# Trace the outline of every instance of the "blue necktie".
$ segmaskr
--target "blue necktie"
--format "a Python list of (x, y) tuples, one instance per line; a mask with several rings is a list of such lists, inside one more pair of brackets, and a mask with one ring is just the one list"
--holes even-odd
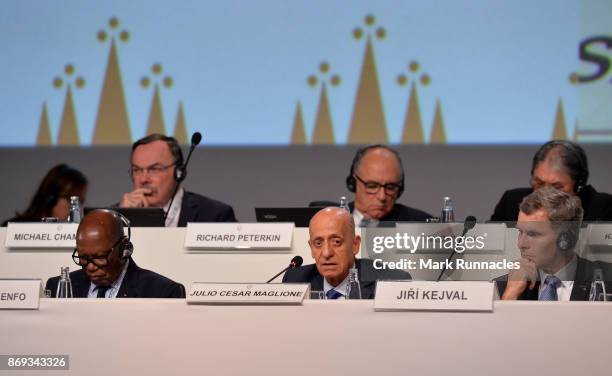
[(539, 296), (539, 301), (558, 301), (557, 288), (561, 282), (559, 278), (552, 275), (548, 275), (544, 281), (545, 287), (541, 292)]
[(103, 298), (107, 297), (105, 295), (107, 291), (112, 287), (108, 286), (99, 286), (95, 289), (97, 289), (97, 298)]
[(338, 298), (343, 296), (343, 294), (333, 289), (331, 289), (326, 292), (327, 299), (331, 299), (333, 300), (338, 299)]

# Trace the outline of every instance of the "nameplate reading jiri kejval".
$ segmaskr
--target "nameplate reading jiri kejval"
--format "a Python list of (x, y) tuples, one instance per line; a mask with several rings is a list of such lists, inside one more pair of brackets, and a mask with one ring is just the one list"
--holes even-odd
[(39, 279), (0, 279), (0, 309), (39, 309), (41, 286), (42, 281)]
[(9, 223), (7, 227), (5, 242), (5, 248), (29, 248), (73, 249), (76, 245), (76, 234), (79, 223)]
[(310, 284), (276, 284), (254, 283), (250, 284), (244, 283), (205, 283), (195, 282), (191, 284), (186, 300), (188, 304), (213, 304), (217, 305), (228, 304), (268, 304), (272, 305), (277, 304), (302, 304), (304, 298), (308, 293), (310, 288)]
[(494, 284), (486, 281), (446, 281), (442, 282), (420, 281), (378, 281), (376, 289), (374, 308), (378, 311), (412, 310), (453, 311), (493, 311)]
[(294, 223), (188, 223), (185, 238), (185, 248), (216, 249), (291, 249)]

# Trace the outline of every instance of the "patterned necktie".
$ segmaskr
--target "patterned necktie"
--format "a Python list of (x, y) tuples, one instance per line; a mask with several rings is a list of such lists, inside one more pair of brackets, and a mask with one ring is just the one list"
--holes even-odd
[(559, 278), (553, 275), (548, 275), (544, 281), (545, 287), (541, 292), (539, 296), (540, 301), (558, 301), (557, 288), (561, 282)]
[(97, 289), (97, 298), (103, 298), (107, 297), (105, 295), (107, 291), (112, 287), (108, 286), (99, 286), (95, 289)]
[(339, 298), (343, 296), (343, 294), (333, 289), (331, 289), (326, 293), (327, 299), (330, 299), (334, 300)]

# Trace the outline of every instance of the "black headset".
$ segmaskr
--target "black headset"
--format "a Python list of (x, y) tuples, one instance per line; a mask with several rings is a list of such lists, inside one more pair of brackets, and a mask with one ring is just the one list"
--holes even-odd
[(565, 228), (559, 234), (556, 241), (556, 245), (559, 250), (565, 252), (569, 251), (573, 249), (577, 243), (578, 239), (578, 235), (575, 229)]
[(571, 176), (575, 181), (574, 191), (576, 194), (580, 193), (585, 186), (586, 186), (589, 174), (587, 161), (585, 152), (580, 146), (572, 142), (563, 140), (552, 140), (542, 145), (536, 153), (534, 157), (534, 161), (531, 172), (532, 177), (536, 166), (541, 161), (537, 161), (538, 158), (543, 151), (546, 150), (546, 154), (555, 147), (559, 146), (570, 152), (574, 157), (578, 163), (578, 172), (577, 176)]
[[(121, 222), (122, 231), (123, 235), (123, 239), (121, 240), (119, 245), (118, 245), (122, 260), (126, 260), (133, 254), (134, 248), (133, 244), (131, 241), (131, 227), (130, 222), (123, 214), (114, 211)], [(124, 234), (127, 227), (127, 236)]]
[(346, 187), (350, 192), (355, 193), (356, 191), (356, 179), (354, 176), (356, 167), (368, 151), (374, 149), (378, 148), (382, 148), (391, 152), (396, 157), (400, 167), (401, 173), (401, 177), (400, 186), (396, 198), (397, 200), (401, 196), (404, 190), (404, 176), (403, 165), (400, 157), (398, 153), (393, 149), (385, 145), (381, 144), (375, 144), (373, 145), (369, 145), (358, 149), (354, 157), (351, 165), (349, 174), (346, 179)]

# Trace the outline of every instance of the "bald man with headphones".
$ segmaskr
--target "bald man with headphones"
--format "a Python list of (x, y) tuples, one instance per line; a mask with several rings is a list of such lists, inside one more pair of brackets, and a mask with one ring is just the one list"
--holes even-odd
[(580, 200), (584, 213), (584, 221), (612, 221), (612, 195), (596, 191), (592, 186), (587, 184), (589, 176), (589, 171), (586, 153), (579, 145), (569, 141), (559, 140), (553, 140), (542, 145), (533, 157), (530, 182), (531, 188), (518, 188), (506, 191), (496, 206), (491, 221), (502, 221), (509, 222), (516, 221), (522, 199), (534, 191), (545, 186), (551, 186), (568, 194), (577, 196)]
[[(184, 286), (154, 272), (138, 267), (132, 257), (134, 249), (131, 239), (131, 231), (129, 221), (119, 213), (109, 210), (101, 209), (92, 211), (84, 217), (78, 228), (76, 238), (76, 247), (72, 255), (73, 260), (81, 269), (70, 273), (74, 297), (83, 298), (185, 298), (185, 290)], [(46, 287), (55, 296), (60, 276), (48, 279)]]

